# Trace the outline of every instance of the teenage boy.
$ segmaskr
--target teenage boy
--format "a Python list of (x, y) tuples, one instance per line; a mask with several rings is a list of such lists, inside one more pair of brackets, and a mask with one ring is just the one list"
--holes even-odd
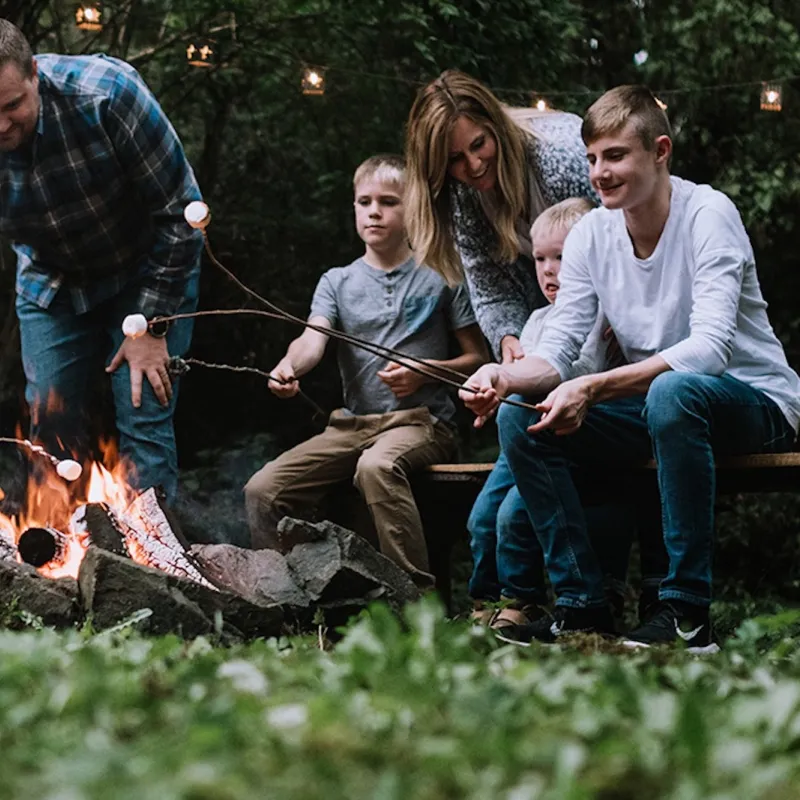
[[(501, 443), (545, 554), (545, 563), (558, 600), (553, 618), (529, 626), (528, 637), (546, 641), (576, 630), (607, 632), (611, 627), (598, 559), (592, 550), (570, 468), (574, 464), (598, 468), (656, 457), (669, 569), (650, 617), (628, 636), (634, 645), (683, 642), (696, 653), (716, 651), (709, 621), (715, 489), (714, 456), (791, 450), (800, 418), (800, 380), (789, 364), (768, 320), (749, 240), (734, 204), (718, 190), (669, 176), (672, 145), (668, 120), (650, 91), (642, 86), (620, 86), (604, 94), (588, 111), (582, 127), (592, 182), (604, 206), (588, 214), (572, 229), (564, 248), (559, 296), (535, 353), (512, 365), (482, 367), (469, 381), (480, 393), (461, 395), (478, 417), (477, 426), (498, 407), (498, 397), (517, 391), (528, 396), (546, 396), (535, 413), (504, 406), (498, 420)], [(629, 364), (606, 372), (564, 380), (595, 320), (600, 303)]]
[[(335, 484), (351, 478), (365, 499), (375, 526), (381, 552), (403, 568), (423, 591), (434, 587), (421, 522), (409, 485), (409, 474), (425, 466), (453, 458), (456, 446), (452, 421), (455, 409), (446, 386), (412, 370), (340, 341), (337, 353), (344, 394), (344, 407), (333, 412), (325, 431), (266, 464), (247, 484), (244, 490), (254, 548), (273, 546), (277, 522), (286, 515), (304, 515)], [(426, 360), (430, 372), (441, 366), (468, 374), (487, 360), (488, 354), (464, 285), (450, 289), (442, 278), (425, 266), (416, 266), (404, 226), (403, 197), (405, 185), (404, 161), (396, 155), (370, 157), (357, 168), (354, 178), (356, 230), (365, 244), (365, 254), (348, 266), (329, 270), (321, 277), (313, 297), (309, 321), (319, 327), (334, 328)], [(270, 373), (284, 383), (270, 382), (269, 387), (278, 397), (291, 397), (299, 391), (298, 379), (321, 361), (329, 336), (309, 328), (290, 344), (285, 356)], [(449, 332), (453, 332), (462, 354), (448, 359)]]

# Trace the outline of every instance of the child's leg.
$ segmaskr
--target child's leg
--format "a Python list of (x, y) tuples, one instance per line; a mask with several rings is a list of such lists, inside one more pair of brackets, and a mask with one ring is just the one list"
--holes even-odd
[(429, 571), (427, 549), (420, 516), (409, 483), (409, 474), (430, 464), (449, 460), (455, 452), (455, 437), (451, 430), (441, 423), (434, 423), (426, 407), (404, 411), (394, 412), (376, 417), (377, 422), (372, 445), (365, 450), (358, 461), (354, 481), (364, 497), (372, 516), (379, 541), (381, 552), (406, 571), (421, 589), (432, 589), (435, 581)]
[(514, 485), (512, 476), (504, 455), (501, 451), (493, 468), (474, 503), (467, 523), (474, 566), (468, 588), (470, 597), (476, 600), (498, 601), (500, 597), (500, 585), (498, 581), (497, 548), (498, 544), (497, 537), (498, 512), (509, 491)]
[(359, 430), (357, 418), (334, 411), (326, 428), (322, 433), (280, 455), (253, 475), (244, 488), (248, 519), (253, 547), (257, 549), (277, 546), (276, 531), (278, 522), (285, 516), (296, 514), (306, 517), (319, 502), (327, 488), (352, 476), (361, 452), (369, 441), (366, 432)]
[(601, 468), (607, 464), (643, 461), (650, 455), (650, 440), (645, 422), (642, 418), (643, 397), (633, 397), (592, 406), (580, 430), (567, 436), (560, 436), (547, 432), (531, 435), (527, 428), (539, 419), (539, 414), (507, 405), (502, 406), (498, 414), (498, 427), (501, 443), (545, 554), (546, 564), (558, 605), (574, 608), (605, 607), (606, 602), (602, 570), (589, 540), (584, 514), (572, 476), (572, 465), (577, 464)]
[(547, 597), (543, 573), (543, 556), (541, 547), (532, 526), (527, 510), (516, 486), (512, 486), (503, 501), (497, 515), (497, 565), (498, 577), (502, 595), (525, 604), (547, 605)]

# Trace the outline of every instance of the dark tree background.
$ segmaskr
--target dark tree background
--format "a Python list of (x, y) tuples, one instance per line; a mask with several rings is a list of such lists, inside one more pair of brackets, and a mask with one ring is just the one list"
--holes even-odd
[[(37, 52), (107, 53), (127, 59), (143, 73), (183, 140), (213, 214), (210, 236), (216, 255), (246, 283), (287, 309), (304, 316), (317, 279), (326, 268), (350, 262), (361, 250), (353, 229), (351, 175), (358, 162), (378, 151), (401, 151), (406, 115), (418, 86), (448, 67), (458, 67), (484, 80), (508, 104), (527, 105), (541, 95), (551, 106), (580, 113), (604, 90), (623, 82), (646, 82), (665, 101), (676, 132), (675, 173), (722, 189), (735, 200), (751, 235), (773, 324), (795, 367), (800, 367), (798, 229), (800, 225), (800, 5), (794, 0), (604, 0), (417, 0), (108, 0), (103, 7), (105, 29), (97, 34), (76, 29), (74, 3), (63, 0), (0, 0), (0, 13), (23, 28)], [(254, 377), (195, 368), (184, 380), (177, 418), (183, 467), (203, 463), (203, 452), (224, 453), (266, 431), (282, 447), (309, 433), (312, 415), (301, 401), (280, 402)], [(721, 513), (720, 560), (738, 578), (731, 591), (780, 591), (784, 596), (797, 594), (800, 553), (797, 520), (800, 507), (792, 496), (765, 501), (737, 501)], [(226, 318), (199, 320), (191, 353), (202, 360), (271, 368), (299, 329), (280, 322)], [(0, 272), (0, 432), (9, 434), (25, 415), (14, 303), (14, 258), (4, 244)], [(205, 265), (200, 308), (245, 308), (248, 298), (209, 263)], [(334, 407), (339, 393), (331, 358), (303, 380), (305, 390), (326, 408)], [(210, 39), (219, 59), (211, 69), (188, 66), (185, 48), (203, 37)], [(759, 110), (760, 81), (782, 78), (783, 111), (772, 113)], [(306, 65), (327, 67), (324, 96), (304, 96), (299, 85)], [(207, 470), (220, 480), (222, 456), (214, 455)], [(228, 481), (234, 494), (241, 490), (237, 475)], [(642, 50), (649, 58), (638, 66), (633, 57)]]

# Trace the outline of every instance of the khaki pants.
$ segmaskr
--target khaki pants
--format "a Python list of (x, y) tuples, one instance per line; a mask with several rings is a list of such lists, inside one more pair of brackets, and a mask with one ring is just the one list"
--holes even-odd
[(351, 477), (365, 500), (376, 530), (381, 552), (406, 571), (421, 589), (433, 587), (421, 520), (409, 483), (409, 474), (430, 464), (450, 460), (457, 449), (454, 434), (446, 425), (433, 419), (426, 407), (381, 414), (350, 416), (339, 410), (333, 412), (325, 431), (270, 461), (248, 481), (245, 490), (248, 518), (254, 549), (275, 546), (277, 523), (285, 516), (310, 517), (309, 513), (322, 499), (327, 489)]

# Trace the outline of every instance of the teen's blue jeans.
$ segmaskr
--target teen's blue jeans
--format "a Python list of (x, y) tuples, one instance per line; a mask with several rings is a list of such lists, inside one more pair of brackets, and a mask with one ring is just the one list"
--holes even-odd
[[(26, 380), (26, 399), (31, 410), (31, 436), (43, 442), (51, 452), (69, 453), (84, 459), (92, 443), (87, 441), (92, 403), (90, 391), (123, 341), (121, 326), (124, 316), (135, 312), (140, 285), (134, 281), (119, 294), (83, 314), (76, 314), (66, 291), (60, 291), (46, 310), (18, 295), (16, 305), (20, 326), (22, 357)], [(158, 401), (147, 378), (143, 379), (141, 407), (134, 409), (131, 399), (130, 372), (127, 361), (110, 376), (121, 454), (135, 466), (132, 482), (140, 488), (159, 486), (164, 490), (168, 502), (174, 501), (177, 489), (178, 467), (173, 418), (178, 391), (174, 380), (172, 401), (165, 407)], [(169, 355), (182, 356), (188, 351), (194, 323), (192, 319), (177, 321), (171, 325), (166, 338)], [(199, 266), (190, 277), (179, 313), (193, 312), (198, 304)]]
[[(469, 584), (469, 595), (476, 600), (498, 600), (502, 597), (542, 605), (547, 604), (547, 591), (544, 579), (544, 563), (541, 545), (535, 533), (523, 500), (516, 486), (505, 453), (501, 450), (493, 468), (474, 504), (467, 524), (474, 565)], [(629, 555), (635, 527), (634, 510), (632, 506), (615, 503), (585, 508), (589, 534), (597, 552), (606, 581), (619, 593), (624, 593)]]
[(497, 416), (500, 441), (544, 552), (545, 563), (559, 605), (577, 607), (605, 605), (602, 569), (589, 541), (585, 519), (571, 473), (573, 464), (601, 469), (609, 465), (640, 463), (652, 456), (657, 460), (664, 538), (669, 560), (669, 572), (660, 585), (659, 597), (705, 606), (710, 605), (715, 489), (714, 456), (790, 451), (796, 436), (777, 405), (762, 392), (731, 377), (669, 372), (656, 377), (646, 394), (607, 402), (592, 407), (578, 432), (560, 437), (547, 431), (532, 435), (525, 430), (540, 417), (539, 413), (504, 405)]

